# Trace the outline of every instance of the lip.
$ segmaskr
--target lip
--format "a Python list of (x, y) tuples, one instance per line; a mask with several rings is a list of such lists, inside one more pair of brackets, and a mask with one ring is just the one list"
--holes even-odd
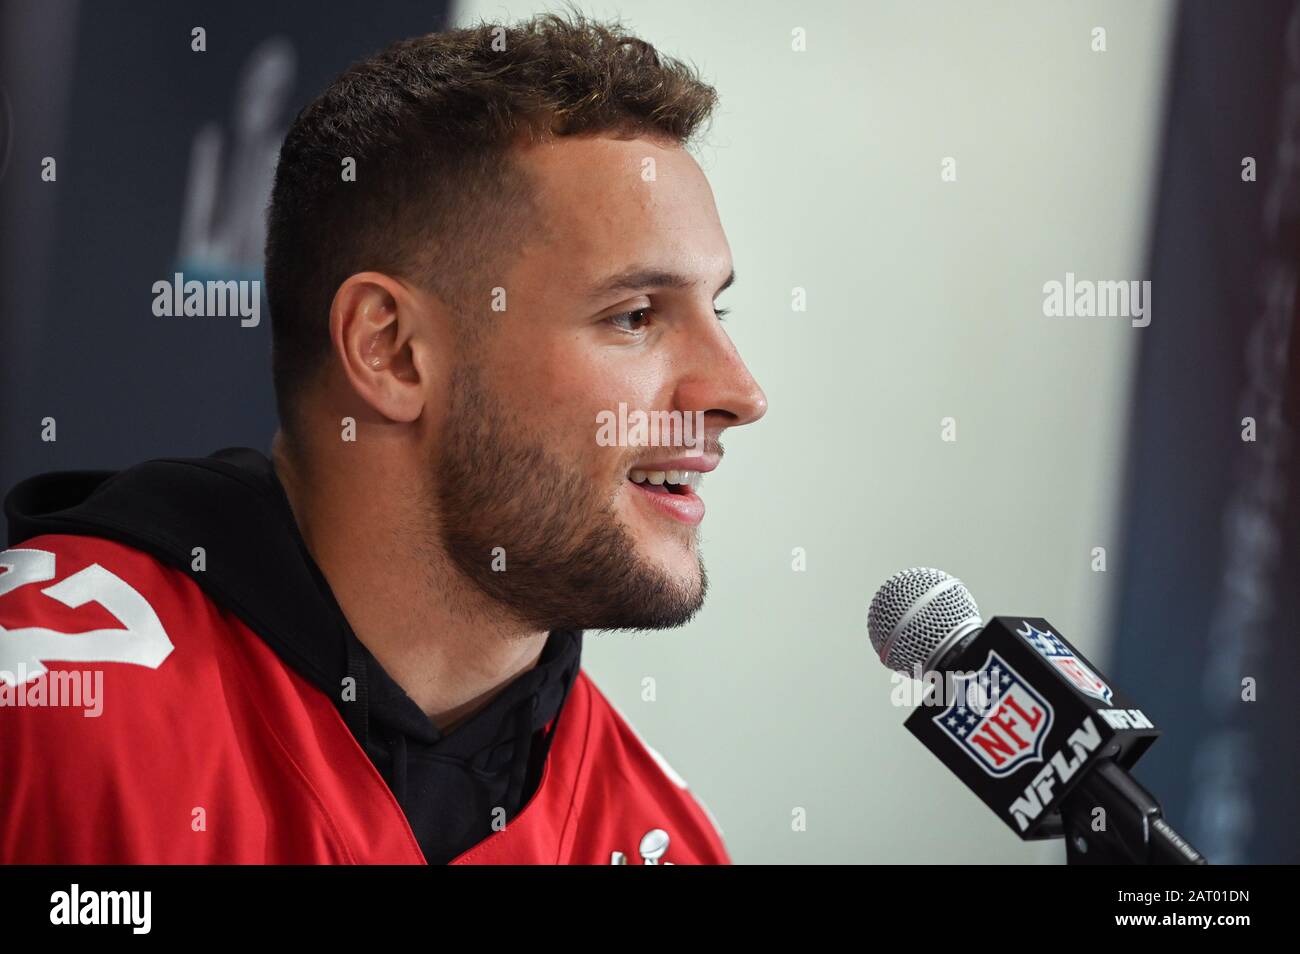
[(655, 471), (682, 470), (704, 473), (710, 472), (717, 468), (721, 458), (717, 455), (703, 454), (695, 457), (685, 457), (662, 461), (644, 462), (639, 462), (632, 465), (629, 470)]
[[(648, 489), (646, 484), (638, 484), (628, 479), (628, 483), (637, 497), (642, 500), (657, 513), (690, 526), (697, 526), (702, 522), (705, 512), (705, 506), (701, 497), (693, 491), (683, 494), (655, 492)], [(685, 468), (655, 467), (649, 469), (683, 469)]]

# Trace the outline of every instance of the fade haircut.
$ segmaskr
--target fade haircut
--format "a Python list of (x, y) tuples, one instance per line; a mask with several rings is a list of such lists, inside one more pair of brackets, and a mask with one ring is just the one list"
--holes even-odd
[[(512, 25), (489, 22), (400, 41), (347, 69), (296, 117), (281, 147), (268, 214), (265, 279), (272, 324), (274, 386), (282, 427), (291, 441), (298, 428), (299, 396), (330, 358), (329, 312), (336, 290), (351, 274), (371, 270), (401, 277), (437, 295), (466, 327), (489, 308), (490, 291), (530, 236), (541, 229), (528, 176), (511, 155), (511, 147), (574, 135), (642, 136), (687, 146), (711, 114), (718, 97), (693, 66), (663, 55), (615, 22), (597, 22), (571, 11), (568, 15), (546, 14)], [(343, 180), (343, 162), (355, 160), (355, 181)]]

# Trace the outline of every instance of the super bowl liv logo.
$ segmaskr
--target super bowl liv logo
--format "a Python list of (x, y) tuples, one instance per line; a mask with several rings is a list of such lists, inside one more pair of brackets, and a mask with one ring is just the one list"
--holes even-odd
[(172, 277), (154, 282), (152, 312), (157, 317), (237, 317), (245, 329), (260, 325), (262, 301), (261, 267), (265, 233), (264, 211), (270, 197), (279, 148), (286, 129), (282, 123), (296, 80), (297, 55), (287, 38), (271, 37), (254, 48), (241, 67), (228, 122), (208, 121), (201, 126), (192, 140), (176, 256), (177, 266)]

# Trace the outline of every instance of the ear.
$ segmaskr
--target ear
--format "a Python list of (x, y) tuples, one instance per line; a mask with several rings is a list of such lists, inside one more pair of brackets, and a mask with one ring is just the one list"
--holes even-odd
[(401, 282), (383, 273), (365, 272), (350, 276), (337, 290), (330, 311), (330, 338), (345, 377), (355, 394), (379, 415), (391, 421), (407, 423), (418, 419), (428, 399), (432, 375), (437, 374), (430, 317), (424, 304)]

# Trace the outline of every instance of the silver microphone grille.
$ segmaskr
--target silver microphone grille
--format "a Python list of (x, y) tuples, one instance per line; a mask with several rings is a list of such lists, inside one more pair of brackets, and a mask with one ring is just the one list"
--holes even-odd
[(918, 667), (922, 674), (938, 663), (942, 654), (962, 637), (982, 625), (977, 605), (969, 591), (960, 580), (941, 570), (920, 567), (907, 569), (895, 574), (878, 589), (870, 605), (868, 616), (868, 631), (873, 647), (887, 667), (915, 677)]

